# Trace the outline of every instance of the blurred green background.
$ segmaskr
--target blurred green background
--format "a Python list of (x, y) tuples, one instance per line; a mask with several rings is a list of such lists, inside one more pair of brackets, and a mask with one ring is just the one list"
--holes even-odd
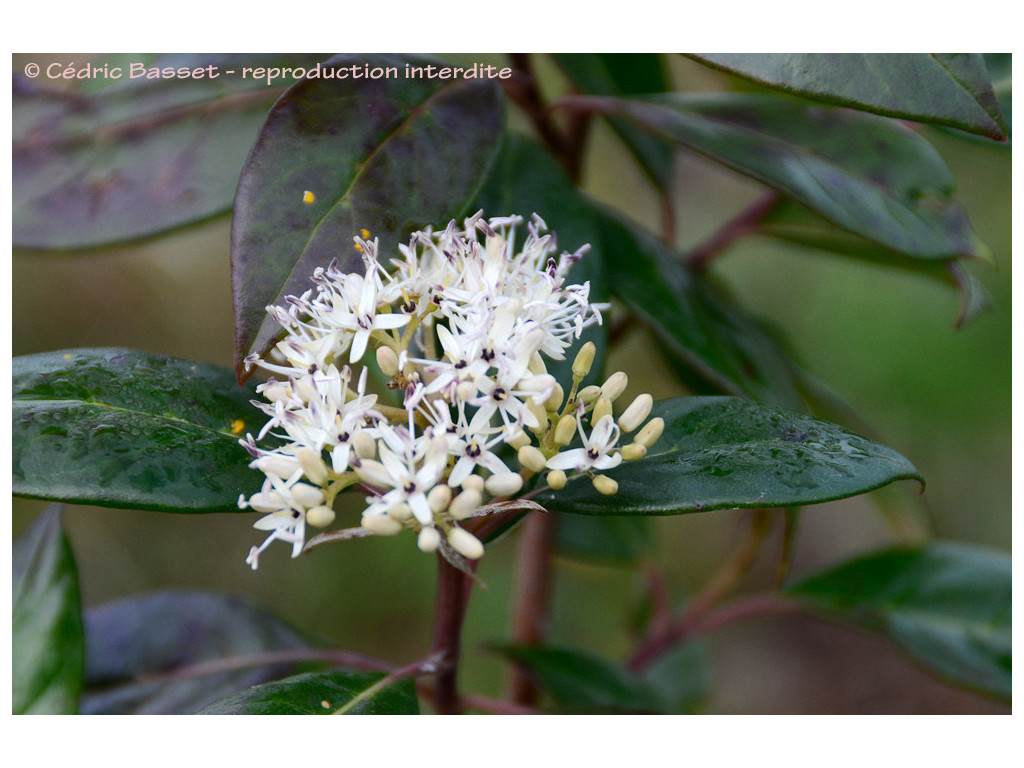
[[(1010, 549), (1011, 282), (1010, 149), (922, 128), (953, 170), (961, 199), (978, 234), (994, 253), (998, 266), (971, 265), (994, 299), (994, 307), (962, 329), (955, 329), (959, 298), (953, 290), (930, 280), (764, 239), (747, 239), (717, 259), (712, 271), (748, 310), (778, 328), (800, 363), (848, 400), (884, 441), (914, 461), (928, 482), (923, 498), (914, 483), (804, 511), (798, 537), (794, 576), (924, 531), (938, 537)], [(85, 605), (162, 588), (216, 590), (254, 596), (300, 628), (323, 635), (342, 647), (400, 661), (416, 659), (429, 649), (435, 563), (417, 551), (413, 538), (356, 541), (327, 547), (290, 563), (287, 546), (271, 547), (254, 573), (243, 562), (250, 546), (262, 539), (248, 514), (193, 516), (69, 506), (65, 521), (77, 559)], [(71, 347), (122, 346), (231, 366), (233, 337), (228, 256), (230, 221), (224, 217), (150, 242), (77, 254), (13, 253), (13, 353), (17, 355)], [(728, 628), (709, 639), (713, 689), (709, 712), (1002, 712), (995, 704), (934, 682), (875, 638), (801, 618), (764, 619)], [(557, 564), (551, 636), (616, 658), (628, 654), (643, 604), (644, 584), (641, 571), (564, 560)], [(487, 587), (472, 597), (465, 640), (464, 687), (495, 697), (503, 692), (505, 669), (482, 645), (507, 638), (512, 601), (516, 534), (490, 547), (479, 571)], [(677, 603), (702, 584), (742, 539), (745, 515), (736, 511), (656, 519), (657, 551)], [(678, 247), (694, 245), (760, 194), (758, 185), (686, 152), (679, 152), (676, 169)], [(584, 183), (586, 191), (655, 230), (660, 216), (655, 194), (609, 130), (599, 125), (592, 135)], [(608, 365), (629, 371), (632, 389), (664, 396), (682, 393), (647, 333), (631, 331)], [(679, 57), (669, 58), (674, 80), (680, 90), (727, 90), (736, 81)], [(17, 535), (46, 503), (15, 498), (12, 530)], [(741, 589), (769, 582), (776, 539)], [(550, 91), (563, 87), (557, 72), (542, 59), (540, 70)], [(504, 62), (501, 56), (451, 55), (456, 62)], [(340, 514), (342, 523), (355, 524), (358, 508)], [(513, 125), (524, 125), (511, 109)]]

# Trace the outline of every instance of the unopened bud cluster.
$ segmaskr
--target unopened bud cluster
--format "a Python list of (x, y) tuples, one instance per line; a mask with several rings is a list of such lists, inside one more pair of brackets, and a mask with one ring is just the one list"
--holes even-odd
[[(563, 360), (586, 326), (601, 321), (600, 306), (589, 302), (589, 284), (566, 285), (566, 273), (588, 248), (554, 257), (555, 241), (538, 215), (526, 223), (523, 245), (516, 247), (520, 216), (486, 220), (480, 211), (458, 227), (453, 220), (445, 230), (416, 232), (387, 270), (378, 259), (378, 241), (364, 231), (354, 241), (365, 267), (362, 273), (341, 272), (336, 263), (313, 274), (314, 289), (267, 310), (288, 333), (265, 359), (252, 355), (246, 362), (269, 371), (273, 377), (256, 389), (266, 400), (254, 403), (271, 418), (256, 438), (249, 434), (242, 442), (266, 478), (261, 490), (238, 504), (265, 514), (254, 527), (271, 532), (262, 545), (251, 549), (248, 562), (256, 569), (260, 553), (275, 539), (291, 543), (293, 558), (303, 550), (306, 525), (324, 527), (334, 522), (333, 501), (346, 488), (365, 493), (362, 531), (384, 536), (414, 530), (419, 548), (474, 560), (483, 554), (483, 544), (462, 524), (490, 502), (518, 495), (527, 483), (543, 482), (558, 491), (575, 475), (586, 474), (600, 493), (615, 494), (617, 483), (602, 472), (644, 455), (661, 433), (663, 421), (648, 418), (653, 400), (645, 394), (623, 404), (627, 374), (616, 372), (600, 386), (579, 387), (594, 363), (594, 344), (584, 344), (573, 357), (573, 379), (568, 393), (547, 370), (545, 360)], [(370, 349), (390, 388), (404, 391), (403, 408), (387, 407), (367, 391), (367, 367), (355, 378), (351, 366), (363, 361)], [(277, 438), (277, 448), (263, 448), (256, 443), (269, 434)]]

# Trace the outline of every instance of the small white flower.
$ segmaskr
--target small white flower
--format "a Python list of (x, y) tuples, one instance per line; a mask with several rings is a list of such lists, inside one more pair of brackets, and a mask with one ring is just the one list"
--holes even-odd
[[(367, 509), (365, 514), (382, 514), (395, 505), (407, 504), (417, 521), (423, 525), (432, 521), (433, 515), (427, 500), (427, 494), (441, 479), (448, 457), (446, 439), (437, 436), (424, 445), (423, 438), (408, 445), (399, 445), (400, 450), (394, 450), (395, 440), (390, 444), (382, 443), (379, 447), (380, 462), (364, 459), (356, 469), (357, 474), (367, 482), (377, 487), (392, 489), (377, 496)], [(395, 435), (395, 430), (384, 430), (386, 442), (389, 435)]]
[(613, 453), (620, 431), (611, 416), (605, 416), (600, 419), (594, 427), (589, 437), (584, 432), (579, 417), (577, 421), (580, 434), (584, 447), (563, 451), (548, 459), (546, 466), (550, 469), (584, 472), (592, 470), (606, 470), (618, 466), (622, 460), (621, 454), (617, 452)]
[(469, 434), (466, 439), (460, 439), (457, 449), (459, 458), (452, 469), (449, 478), (449, 483), (454, 486), (461, 486), (464, 481), (473, 471), (477, 466), (481, 466), (493, 474), (506, 473), (510, 471), (503, 461), (490, 449), (502, 442), (503, 435), (499, 433), (485, 441), (475, 435)]
[[(540, 435), (564, 395), (543, 359), (561, 359), (586, 326), (601, 321), (600, 307), (589, 302), (589, 284), (566, 285), (566, 274), (587, 248), (558, 255), (555, 239), (538, 215), (527, 221), (521, 245), (522, 217), (485, 218), (480, 210), (460, 223), (451, 220), (443, 230), (423, 229), (398, 248), (391, 275), (378, 258), (379, 242), (364, 231), (354, 240), (365, 266), (359, 273), (342, 273), (337, 262), (313, 272), (313, 289), (267, 310), (287, 333), (265, 359), (253, 355), (245, 361), (277, 376), (256, 389), (266, 399), (257, 404), (269, 418), (257, 437), (240, 440), (266, 478), (263, 489), (238, 505), (264, 514), (255, 527), (271, 532), (261, 546), (252, 548), (248, 562), (255, 568), (261, 552), (275, 539), (293, 544), (293, 557), (302, 551), (306, 525), (330, 524), (334, 497), (347, 486), (361, 483), (368, 493), (362, 526), (384, 536), (416, 529), (420, 549), (475, 558), (483, 553), (482, 543), (454, 524), (492, 498), (512, 496), (523, 488), (519, 465), (557, 477), (562, 468), (583, 471), (611, 468), (623, 459), (615, 447), (621, 427), (597, 414), (589, 437), (578, 418), (569, 417), (567, 443), (577, 427), (585, 446), (545, 459), (525, 429)], [(400, 410), (378, 405), (377, 396), (366, 392), (368, 370), (364, 366), (353, 391), (351, 370), (341, 362), (359, 363), (374, 341), (382, 350), (377, 359), (393, 387), (406, 389)], [(496, 452), (503, 441), (527, 457), (512, 469)], [(256, 444), (270, 434), (281, 444), (267, 450)], [(623, 424), (638, 420), (630, 411)]]

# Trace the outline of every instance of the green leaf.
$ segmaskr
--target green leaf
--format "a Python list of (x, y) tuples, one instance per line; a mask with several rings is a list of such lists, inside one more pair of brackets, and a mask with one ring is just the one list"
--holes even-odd
[(709, 694), (711, 685), (708, 651), (705, 643), (691, 641), (674, 646), (644, 667), (639, 676), (655, 693), (662, 702), (660, 709), (667, 714), (696, 713)]
[[(651, 53), (614, 54), (552, 54), (553, 58), (569, 77), (584, 93), (605, 96), (621, 96), (658, 93), (669, 89), (660, 54)], [(664, 189), (668, 187), (673, 174), (674, 147), (664, 140), (638, 128), (626, 120), (612, 116), (608, 121), (639, 162), (643, 169), (659, 188)]]
[[(171, 591), (153, 593), (101, 605), (86, 611), (86, 688), (81, 707), (83, 714), (190, 714), (217, 699), (293, 673), (295, 662), (258, 661), (261, 654), (311, 647), (309, 642), (284, 622), (246, 599), (226, 595)], [(231, 666), (233, 660), (244, 661), (247, 657), (256, 660), (249, 665)], [(198, 673), (207, 664), (206, 673)]]
[[(963, 259), (918, 259), (885, 247), (832, 225), (791, 201), (782, 201), (758, 224), (757, 233), (806, 247), (850, 257), (878, 265), (900, 269), (957, 288), (961, 296), (961, 310), (955, 324), (960, 327), (991, 307), (991, 298), (985, 286), (967, 270)], [(979, 254), (988, 261), (991, 257), (986, 250)]]
[(238, 511), (237, 496), (259, 491), (261, 476), (247, 467), (251, 458), (238, 443), (238, 438), (262, 425), (266, 418), (249, 403), (250, 394), (238, 387), (230, 371), (215, 366), (124, 349), (107, 348), (58, 351), (14, 358), (13, 368), (13, 492), (17, 495), (107, 506), (179, 512)]
[(984, 55), (985, 64), (992, 80), (992, 87), (999, 104), (1000, 109), (1005, 119), (1007, 144), (1009, 146), (1012, 134), (1012, 53), (992, 53)]
[(495, 646), (494, 649), (524, 668), (534, 681), (549, 694), (562, 711), (570, 712), (679, 714), (683, 712), (692, 712), (706, 695), (708, 684), (707, 658), (704, 645), (688, 643), (673, 648), (640, 673), (635, 674), (614, 662), (575, 648), (548, 646)]
[[(365, 228), (379, 238), (382, 263), (411, 232), (427, 225), (442, 226), (466, 210), (499, 148), (504, 119), (500, 88), (490, 79), (408, 77), (405, 66), (444, 65), (434, 58), (355, 54), (334, 57), (323, 67), (337, 77), (308, 79), (293, 85), (274, 105), (242, 171), (235, 203), (231, 256), (236, 332), (236, 373), (242, 379), (245, 355), (266, 350), (277, 332), (276, 323), (265, 315), (265, 307), (310, 289), (313, 270), (337, 259), (345, 270), (364, 270), (352, 238)], [(377, 79), (340, 76), (363, 65), (393, 76)], [(307, 191), (316, 196), (310, 203), (303, 200)]]
[(802, 400), (793, 379), (792, 364), (780, 347), (762, 327), (716, 291), (708, 281), (697, 279), (676, 262), (669, 250), (650, 236), (623, 223), (609, 213), (600, 212), (596, 218), (608, 282), (614, 293), (654, 330), (678, 360), (721, 393), (742, 395), (792, 408), (802, 408)]
[(853, 54), (849, 53), (813, 54), (694, 54), (694, 59), (761, 84), (808, 98), (886, 115), (954, 127), (999, 140), (1006, 138), (1006, 127), (982, 56), (978, 54)]
[[(106, 76), (60, 82), (73, 88), (53, 87), (44, 76), (34, 80), (16, 75), (13, 92), (13, 245), (33, 249), (78, 249), (149, 236), (230, 211), (241, 165), (267, 111), (290, 78), (268, 85), (265, 79), (242, 76), (242, 67), (314, 66), (321, 58), (313, 54), (162, 55), (96, 59), (94, 66), (108, 65)], [(143, 73), (164, 67), (202, 69), (220, 76), (199, 79), (132, 77), (131, 63), (144, 64)], [(75, 57), (80, 71), (87, 63), (83, 58)]]
[(577, 649), (551, 647), (498, 646), (496, 650), (525, 668), (533, 679), (562, 707), (573, 711), (600, 712), (659, 712), (662, 704), (660, 697), (650, 685), (613, 662)]
[(643, 459), (627, 462), (605, 473), (618, 482), (618, 493), (607, 497), (597, 492), (586, 474), (572, 478), (562, 491), (541, 493), (534, 499), (550, 510), (597, 515), (668, 515), (727, 508), (787, 507), (819, 503), (864, 493), (900, 479), (921, 479), (915, 467), (896, 451), (853, 434), (839, 426), (778, 408), (727, 397), (690, 397), (657, 402), (650, 416), (664, 418), (665, 431)]
[(810, 104), (774, 94), (685, 95), (666, 94), (642, 99), (609, 99), (581, 96), (578, 103), (629, 116), (653, 130), (792, 197), (836, 225), (902, 253), (921, 258), (945, 259), (957, 256), (981, 256), (985, 250), (972, 230), (962, 206), (953, 199), (953, 176), (937, 152), (924, 138), (894, 121), (862, 113)]
[(812, 609), (882, 634), (926, 667), (954, 683), (1007, 700), (1011, 699), (1011, 613), (1012, 601), (1011, 558), (1006, 554), (975, 546), (938, 541), (916, 550), (894, 550), (871, 554), (809, 578), (787, 589), (787, 594)]
[(643, 517), (619, 517), (611, 516), (599, 517), (576, 515), (559, 515), (557, 521), (557, 551), (559, 555), (617, 565), (636, 565), (649, 553), (653, 537), (649, 520)]
[[(521, 215), (528, 220), (533, 213), (540, 215), (555, 234), (561, 250), (573, 252), (587, 243), (592, 247), (568, 273), (567, 282), (572, 284), (590, 283), (589, 301), (602, 302), (608, 299), (608, 288), (603, 267), (602, 246), (593, 219), (592, 206), (575, 188), (564, 171), (552, 157), (536, 143), (522, 137), (509, 135), (488, 179), (475, 203), (489, 215)], [(583, 381), (583, 385), (598, 381), (602, 371), (607, 344), (607, 325), (588, 326), (563, 361), (547, 361), (547, 367), (567, 392), (572, 380), (571, 366), (576, 352), (586, 341), (593, 341), (598, 349), (591, 375)]]
[(386, 677), (385, 673), (337, 670), (328, 672), (307, 673), (275, 682), (256, 686), (246, 691), (222, 699), (201, 710), (197, 714), (292, 715), (325, 714), (392, 715), (409, 715), (420, 714), (413, 678), (405, 678), (380, 689), (380, 684)]
[(61, 506), (53, 505), (40, 515), (14, 543), (12, 552), (13, 592), (12, 616), (13, 710), (14, 714), (74, 714), (82, 687), (84, 646), (78, 579), (72, 552), (61, 527)]

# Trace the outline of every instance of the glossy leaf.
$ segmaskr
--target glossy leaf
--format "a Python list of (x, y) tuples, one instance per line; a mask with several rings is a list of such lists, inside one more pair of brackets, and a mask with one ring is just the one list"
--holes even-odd
[[(592, 247), (570, 271), (567, 280), (570, 284), (590, 283), (590, 302), (603, 302), (608, 300), (608, 286), (603, 265), (603, 247), (593, 220), (592, 206), (575, 188), (564, 171), (552, 157), (536, 143), (516, 135), (509, 135), (488, 179), (474, 205), (485, 210), (488, 215), (520, 215), (527, 219), (535, 213), (542, 217), (550, 230), (555, 233), (559, 250), (572, 253), (587, 243)], [(598, 381), (602, 371), (607, 344), (607, 325), (590, 325), (575, 343), (564, 361), (546, 361), (548, 370), (559, 380), (567, 393), (572, 381), (571, 367), (575, 353), (584, 342), (593, 341), (598, 350), (590, 377), (584, 380), (584, 385)]]
[(667, 714), (696, 713), (710, 693), (711, 685), (710, 662), (705, 643), (691, 641), (674, 646), (648, 664), (637, 674), (655, 693), (661, 700), (661, 710)]
[[(851, 257), (882, 266), (893, 267), (955, 287), (961, 295), (961, 309), (956, 322), (957, 327), (962, 326), (991, 307), (991, 297), (983, 284), (967, 270), (963, 259), (934, 260), (912, 258), (832, 225), (792, 202), (788, 201), (776, 206), (758, 225), (757, 233), (814, 249)], [(978, 254), (987, 260), (992, 258), (985, 249)]]
[(61, 508), (55, 504), (41, 514), (14, 543), (12, 553), (12, 683), (13, 691), (12, 710), (14, 714), (72, 714), (76, 712), (83, 679), (83, 633), (78, 578), (72, 553), (61, 526)]
[(727, 508), (787, 507), (819, 503), (864, 493), (900, 479), (921, 479), (915, 467), (896, 451), (853, 434), (839, 426), (779, 408), (728, 397), (690, 397), (657, 402), (651, 414), (665, 420), (665, 431), (643, 459), (627, 462), (605, 473), (618, 482), (618, 493), (608, 497), (597, 492), (586, 475), (575, 477), (561, 491), (540, 493), (535, 500), (552, 510), (595, 515), (668, 515)]
[(252, 394), (239, 388), (230, 371), (215, 366), (123, 349), (108, 348), (59, 351), (14, 358), (13, 368), (13, 492), (18, 495), (96, 505), (181, 512), (237, 511), (237, 496), (260, 490), (261, 476), (247, 467), (250, 457), (237, 441), (249, 431), (256, 432), (267, 419), (248, 402)]
[[(249, 352), (266, 350), (278, 329), (266, 315), (265, 307), (309, 290), (314, 269), (338, 259), (343, 267), (362, 272), (363, 262), (352, 240), (364, 228), (379, 238), (383, 264), (410, 233), (427, 225), (441, 226), (466, 211), (499, 148), (504, 114), (499, 86), (493, 81), (405, 76), (405, 67), (444, 64), (433, 58), (359, 54), (334, 57), (324, 66), (337, 77), (304, 80), (289, 88), (272, 109), (247, 160), (239, 181), (232, 235), (232, 272), (236, 337), (236, 374), (243, 376), (242, 362)], [(341, 73), (364, 66), (398, 74), (381, 79), (341, 77)]]
[(386, 678), (385, 673), (336, 670), (328, 672), (309, 673), (258, 686), (215, 702), (203, 709), (197, 714), (290, 715), (331, 714), (381, 715), (411, 715), (420, 714), (413, 678), (404, 678), (383, 688), (376, 687)]
[(802, 400), (793, 379), (792, 364), (779, 346), (759, 324), (717, 292), (708, 281), (696, 279), (675, 260), (667, 248), (646, 234), (623, 223), (607, 212), (597, 216), (597, 230), (604, 255), (608, 283), (614, 293), (654, 330), (676, 359), (720, 393), (742, 395), (796, 409), (802, 408)]
[(618, 99), (580, 98), (579, 103), (606, 111), (628, 115), (649, 128), (788, 195), (836, 225), (903, 253), (916, 257), (945, 259), (957, 256), (979, 256), (983, 251), (961, 205), (953, 199), (953, 176), (939, 155), (924, 138), (894, 121), (862, 113), (810, 104), (771, 94), (738, 94), (703, 96), (668, 94), (642, 99)]
[(693, 54), (694, 59), (761, 84), (808, 98), (891, 116), (954, 127), (999, 140), (1006, 137), (1005, 124), (982, 56), (978, 54), (873, 53), (753, 54)]
[(997, 99), (1006, 124), (1006, 130), (1007, 146), (1012, 138), (1012, 53), (993, 53), (984, 55), (985, 63), (991, 78), (993, 91)]
[[(86, 611), (86, 690), (82, 702), (83, 714), (190, 714), (217, 699), (292, 673), (296, 663), (260, 661), (258, 656), (278, 651), (308, 648), (310, 643), (285, 623), (248, 600), (221, 594), (167, 591), (128, 598), (99, 606)], [(254, 663), (232, 666), (232, 662), (248, 659)]]
[[(108, 57), (90, 62), (120, 75), (58, 81), (73, 88), (56, 87), (44, 76), (33, 81), (16, 74), (13, 92), (13, 238), (15, 246), (38, 249), (78, 249), (149, 236), (230, 211), (241, 167), (267, 111), (291, 77), (268, 85), (265, 79), (242, 76), (242, 67), (311, 67), (322, 59), (314, 54), (163, 55)], [(145, 75), (164, 68), (204, 69), (218, 77), (153, 79)], [(73, 57), (80, 71), (87, 64), (85, 57)], [(132, 71), (131, 63), (144, 67)]]
[(657, 694), (647, 683), (612, 662), (577, 649), (550, 647), (526, 647), (507, 646), (495, 648), (511, 660), (523, 666), (538, 685), (544, 689), (558, 705), (571, 711), (636, 712), (657, 712), (661, 703)]
[[(659, 53), (612, 53), (608, 54), (552, 54), (554, 59), (583, 93), (607, 96), (623, 96), (664, 92), (670, 89)], [(612, 116), (609, 120), (612, 127), (634, 155), (647, 175), (663, 190), (668, 186), (673, 174), (674, 146), (662, 139), (638, 128), (627, 120)]]
[(649, 552), (653, 536), (649, 521), (642, 517), (598, 517), (578, 515), (559, 515), (557, 522), (557, 551), (559, 555), (617, 565), (633, 565), (641, 561)]
[(970, 545), (938, 542), (916, 550), (895, 550), (871, 554), (807, 579), (787, 590), (787, 594), (814, 610), (883, 634), (922, 665), (953, 682), (1006, 700), (1011, 698), (1011, 617), (1012, 597), (1011, 558), (1006, 554)]
[(634, 674), (614, 662), (578, 649), (552, 646), (498, 646), (494, 649), (523, 667), (535, 682), (548, 693), (562, 712), (619, 713), (653, 713), (676, 714), (693, 709), (706, 692), (707, 680), (706, 660), (702, 646), (690, 644), (673, 649), (641, 673)]

